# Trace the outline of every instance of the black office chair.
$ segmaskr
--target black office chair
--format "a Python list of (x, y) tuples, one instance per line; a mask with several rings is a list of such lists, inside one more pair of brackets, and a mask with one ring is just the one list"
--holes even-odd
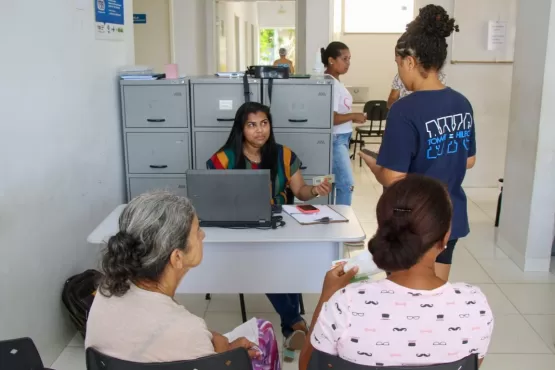
[(138, 363), (117, 359), (103, 354), (92, 348), (86, 349), (86, 360), (87, 370), (248, 370), (252, 369), (252, 365), (246, 349), (240, 348), (219, 354), (192, 360), (172, 362), (148, 363)]
[[(367, 115), (367, 121), (371, 121), (369, 125), (360, 126), (355, 128), (355, 138), (351, 141), (354, 145), (354, 151), (351, 157), (352, 159), (356, 158), (357, 145), (360, 145), (360, 149), (363, 149), (367, 142), (363, 139), (373, 137), (378, 138), (382, 138), (385, 128), (384, 121), (386, 120), (388, 112), (387, 102), (383, 100), (373, 100), (367, 102), (364, 107), (364, 111)], [(362, 158), (359, 158), (359, 166), (362, 166)], [(375, 142), (375, 144), (380, 144), (381, 142)]]
[(18, 339), (0, 341), (0, 369), (19, 370), (49, 370), (44, 367), (39, 353), (32, 339), (28, 338), (22, 338)]
[[(320, 370), (324, 369), (339, 370), (383, 370), (384, 366), (365, 366), (346, 361), (340, 357), (314, 350), (311, 357), (308, 367), (308, 370)], [(386, 367), (387, 370), (478, 370), (478, 358), (476, 354), (474, 354), (455, 362), (444, 364), (440, 364), (428, 366), (401, 366)]]

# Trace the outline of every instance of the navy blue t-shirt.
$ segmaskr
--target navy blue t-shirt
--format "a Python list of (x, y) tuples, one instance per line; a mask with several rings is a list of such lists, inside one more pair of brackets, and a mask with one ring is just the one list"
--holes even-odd
[(446, 184), (453, 204), (453, 216), (451, 240), (466, 236), (469, 232), (469, 226), (467, 210), (467, 200), (462, 184), (466, 172), (467, 158), (474, 156), (476, 151), (475, 131), (472, 106), (463, 95), (449, 88), (441, 90), (415, 92), (394, 103), (387, 118), (385, 131), (377, 162), (381, 166), (397, 172), (422, 174), (439, 180)]

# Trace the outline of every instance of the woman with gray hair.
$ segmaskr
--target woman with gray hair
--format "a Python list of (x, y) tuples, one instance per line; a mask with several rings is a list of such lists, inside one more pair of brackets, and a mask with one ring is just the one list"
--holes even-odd
[(194, 208), (188, 199), (165, 192), (153, 192), (144, 194), (132, 200), (124, 210), (119, 220), (119, 232), (110, 239), (102, 257), (102, 266), (105, 276), (99, 288), (87, 320), (86, 348), (91, 347), (109, 356), (133, 362), (167, 362), (194, 359), (242, 347), (247, 349), (252, 359), (254, 369), (279, 370), (280, 366), (275, 336), (271, 323), (261, 320), (257, 321), (259, 332), (258, 345), (243, 337), (231, 342), (224, 336), (208, 330), (204, 320), (192, 314), (173, 299), (179, 283), (189, 270), (199, 265), (202, 261), (204, 232), (200, 227)]
[(290, 74), (294, 74), (295, 72), (294, 66), (292, 61), (286, 58), (287, 54), (287, 50), (284, 48), (280, 48), (279, 50), (279, 54), (280, 58), (275, 61), (274, 60), (273, 66), (276, 67), (288, 67), (289, 69)]

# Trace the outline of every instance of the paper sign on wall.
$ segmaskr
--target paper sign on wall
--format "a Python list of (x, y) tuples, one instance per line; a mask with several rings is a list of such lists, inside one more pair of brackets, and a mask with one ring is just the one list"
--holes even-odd
[(219, 103), (219, 109), (222, 110), (233, 110), (233, 101), (231, 100), (220, 100)]
[(506, 48), (507, 40), (507, 32), (508, 22), (504, 21), (489, 21), (488, 26), (488, 51), (502, 50)]
[(133, 16), (133, 20), (134, 24), (146, 24), (147, 22), (147, 15), (145, 14), (134, 14)]
[(95, 0), (95, 23), (96, 37), (97, 39), (121, 41), (124, 39), (125, 28), (124, 15), (124, 0)]

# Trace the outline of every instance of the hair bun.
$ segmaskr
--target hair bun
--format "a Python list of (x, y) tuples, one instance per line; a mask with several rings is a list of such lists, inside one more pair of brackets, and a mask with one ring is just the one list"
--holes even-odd
[(377, 233), (372, 239), (369, 244), (369, 250), (373, 256), (374, 261), (378, 267), (386, 271), (390, 272), (402, 269), (407, 269), (413, 267), (406, 262), (418, 259), (419, 256), (414, 254), (420, 251), (422, 242), (420, 237), (411, 230), (410, 224), (407, 216), (395, 216), (393, 220), (386, 222), (379, 228)]
[(322, 64), (327, 65), (326, 49), (322, 47), (320, 50), (321, 58), (321, 60)]
[(103, 286), (109, 289), (103, 289), (103, 291), (111, 292), (116, 295), (122, 295), (129, 289), (129, 285), (128, 281), (135, 277), (142, 266), (142, 260), (148, 252), (142, 243), (128, 233), (120, 231), (109, 239), (102, 262), (102, 268), (105, 274), (105, 278)]
[(407, 26), (407, 31), (411, 33), (422, 33), (429, 36), (445, 38), (449, 37), (454, 32), (459, 32), (459, 27), (455, 24), (455, 20), (449, 16), (449, 15), (443, 7), (436, 5), (428, 5), (425, 7), (420, 9), (418, 17)]

